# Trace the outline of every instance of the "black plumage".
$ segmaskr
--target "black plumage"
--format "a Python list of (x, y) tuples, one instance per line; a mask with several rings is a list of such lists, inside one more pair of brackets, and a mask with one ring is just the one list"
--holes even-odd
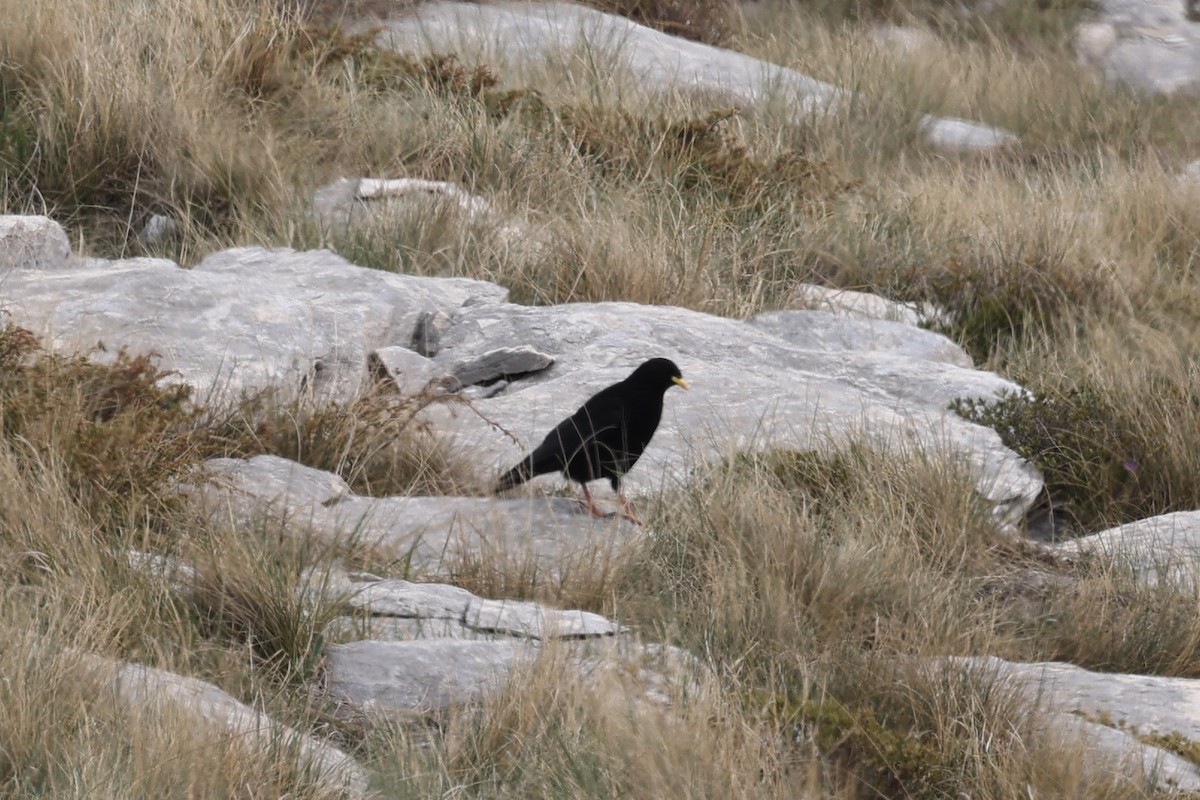
[(604, 389), (589, 399), (571, 416), (557, 425), (534, 451), (500, 478), (493, 490), (498, 493), (521, 484), (535, 476), (559, 471), (582, 486), (587, 509), (596, 516), (604, 513), (594, 504), (587, 486), (589, 481), (607, 477), (621, 502), (623, 515), (637, 521), (631, 506), (621, 493), (620, 480), (638, 460), (653, 436), (661, 419), (665, 391), (675, 385), (688, 388), (677, 365), (669, 359), (656, 358), (643, 363), (627, 378)]

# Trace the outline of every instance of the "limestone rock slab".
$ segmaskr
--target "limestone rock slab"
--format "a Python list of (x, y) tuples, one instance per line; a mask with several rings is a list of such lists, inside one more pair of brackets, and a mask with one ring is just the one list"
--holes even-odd
[(1055, 552), (1069, 556), (1085, 554), (1096, 555), (1114, 560), (1120, 566), (1131, 570), (1148, 585), (1157, 585), (1161, 580), (1180, 587), (1193, 587), (1197, 585), (1197, 576), (1200, 572), (1200, 511), (1186, 511), (1161, 515), (1118, 526), (1095, 534), (1061, 542), (1051, 546)]
[(337, 476), (273, 456), (258, 456), (248, 459), (213, 459), (206, 463), (204, 475), (193, 476), (191, 484), (180, 487), (201, 510), (217, 520), (257, 526), (272, 519), (291, 528), (302, 527), (330, 540), (348, 536), (403, 552), (414, 570), (423, 575), (437, 575), (459, 560), (509, 560), (534, 564), (543, 575), (562, 575), (613, 556), (641, 535), (641, 529), (620, 517), (595, 518), (583, 511), (578, 502), (567, 498), (417, 497), (370, 498), (354, 495)]
[[(1200, 680), (1168, 677), (1093, 672), (1070, 664), (1049, 662), (1035, 663), (1010, 662), (994, 657), (946, 659), (950, 662), (982, 670), (1019, 688), (1042, 710), (1048, 714), (1047, 721), (1065, 733), (1084, 735), (1099, 759), (1117, 763), (1133, 760), (1142, 764), (1146, 775), (1154, 779), (1161, 788), (1200, 792), (1200, 767), (1163, 749), (1139, 740), (1136, 735), (1180, 735), (1193, 742), (1200, 742)], [(1080, 715), (1092, 725), (1079, 726)]]
[(162, 259), (133, 259), (115, 262), (93, 260), (72, 269), (41, 270), (36, 259), (5, 275), (0, 294), (13, 322), (30, 329), (56, 350), (88, 353), (97, 359), (111, 358), (120, 348), (160, 354), (160, 367), (178, 372), (177, 379), (194, 387), (196, 399), (209, 402), (270, 389), (286, 398), (306, 392), (322, 399), (346, 400), (355, 393), (367, 378), (367, 354), (381, 346), (410, 344), (423, 316), (469, 304), (503, 300), (505, 289), (482, 281), (404, 276), (358, 267), (327, 251), (302, 252), (248, 247), (217, 252), (189, 270)]
[(463, 621), (473, 629), (538, 640), (553, 638), (578, 639), (617, 635), (623, 630), (621, 626), (597, 614), (579, 610), (564, 610), (549, 608), (536, 602), (474, 598), (467, 607)]
[[(484, 701), (502, 689), (518, 671), (529, 667), (546, 652), (537, 642), (528, 640), (474, 641), (437, 639), (414, 641), (389, 641), (363, 640), (332, 646), (326, 651), (326, 690), (356, 711), (386, 715), (398, 712), (428, 712)], [(566, 643), (558, 653), (564, 683), (576, 682), (602, 694), (608, 704), (629, 703), (633, 709), (646, 702), (660, 708), (671, 706), (673, 688), (692, 685), (703, 669), (690, 654), (676, 648), (640, 643), (625, 636), (591, 642)]]
[(464, 414), (445, 425), (446, 439), (495, 473), (512, 465), (553, 427), (596, 391), (623, 378), (647, 357), (666, 356), (678, 362), (692, 391), (669, 390), (662, 421), (652, 443), (624, 482), (634, 494), (685, 483), (696, 462), (718, 460), (743, 449), (819, 449), (849, 437), (866, 438), (883, 448), (923, 447), (952, 452), (977, 474), (979, 491), (1011, 522), (1021, 515), (1042, 487), (1038, 470), (1004, 446), (994, 430), (966, 422), (945, 408), (957, 396), (992, 396), (1001, 391), (1019, 392), (1021, 388), (996, 375), (957, 365), (954, 345), (934, 334), (908, 326), (848, 320), (817, 312), (787, 311), (749, 323), (677, 308), (644, 306), (630, 303), (581, 304), (536, 308), (508, 304), (468, 308), (457, 311), (435, 359), (445, 364), (500, 347), (531, 346), (556, 358), (551, 368), (515, 382), (497, 396), (474, 401), (475, 408), (504, 431)]
[(327, 690), (334, 696), (363, 711), (432, 711), (480, 701), (501, 688), (516, 666), (531, 662), (537, 655), (536, 645), (521, 641), (462, 641), (449, 639), (410, 641), (384, 641), (366, 640), (330, 646), (326, 654)]

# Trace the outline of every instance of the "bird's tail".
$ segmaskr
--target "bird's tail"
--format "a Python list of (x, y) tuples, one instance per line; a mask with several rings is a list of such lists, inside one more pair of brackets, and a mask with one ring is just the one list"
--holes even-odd
[(494, 495), (502, 492), (524, 483), (532, 477), (532, 464), (530, 460), (526, 460), (515, 466), (500, 477), (493, 490)]

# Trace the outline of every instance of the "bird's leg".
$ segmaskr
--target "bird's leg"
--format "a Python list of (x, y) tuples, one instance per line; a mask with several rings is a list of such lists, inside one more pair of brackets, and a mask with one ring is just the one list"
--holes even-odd
[(584, 482), (581, 486), (585, 501), (584, 506), (587, 511), (594, 516), (599, 517), (606, 517), (609, 515), (602, 509), (596, 505), (586, 484)]
[(621, 515), (637, 525), (644, 525), (644, 522), (636, 515), (632, 503), (619, 491), (617, 495), (622, 505)]

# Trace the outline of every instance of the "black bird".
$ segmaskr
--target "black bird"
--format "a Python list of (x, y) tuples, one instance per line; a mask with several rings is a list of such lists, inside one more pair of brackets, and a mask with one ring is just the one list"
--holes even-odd
[(534, 451), (500, 478), (493, 492), (498, 493), (519, 485), (535, 476), (559, 471), (582, 486), (587, 510), (594, 515), (603, 516), (604, 512), (595, 505), (586, 483), (603, 477), (608, 479), (622, 504), (622, 515), (640, 523), (620, 489), (620, 480), (635, 464), (650, 441), (661, 419), (664, 393), (673, 385), (689, 388), (677, 365), (669, 359), (657, 358), (645, 362), (624, 380), (604, 389), (590, 398), (571, 416), (557, 425)]

